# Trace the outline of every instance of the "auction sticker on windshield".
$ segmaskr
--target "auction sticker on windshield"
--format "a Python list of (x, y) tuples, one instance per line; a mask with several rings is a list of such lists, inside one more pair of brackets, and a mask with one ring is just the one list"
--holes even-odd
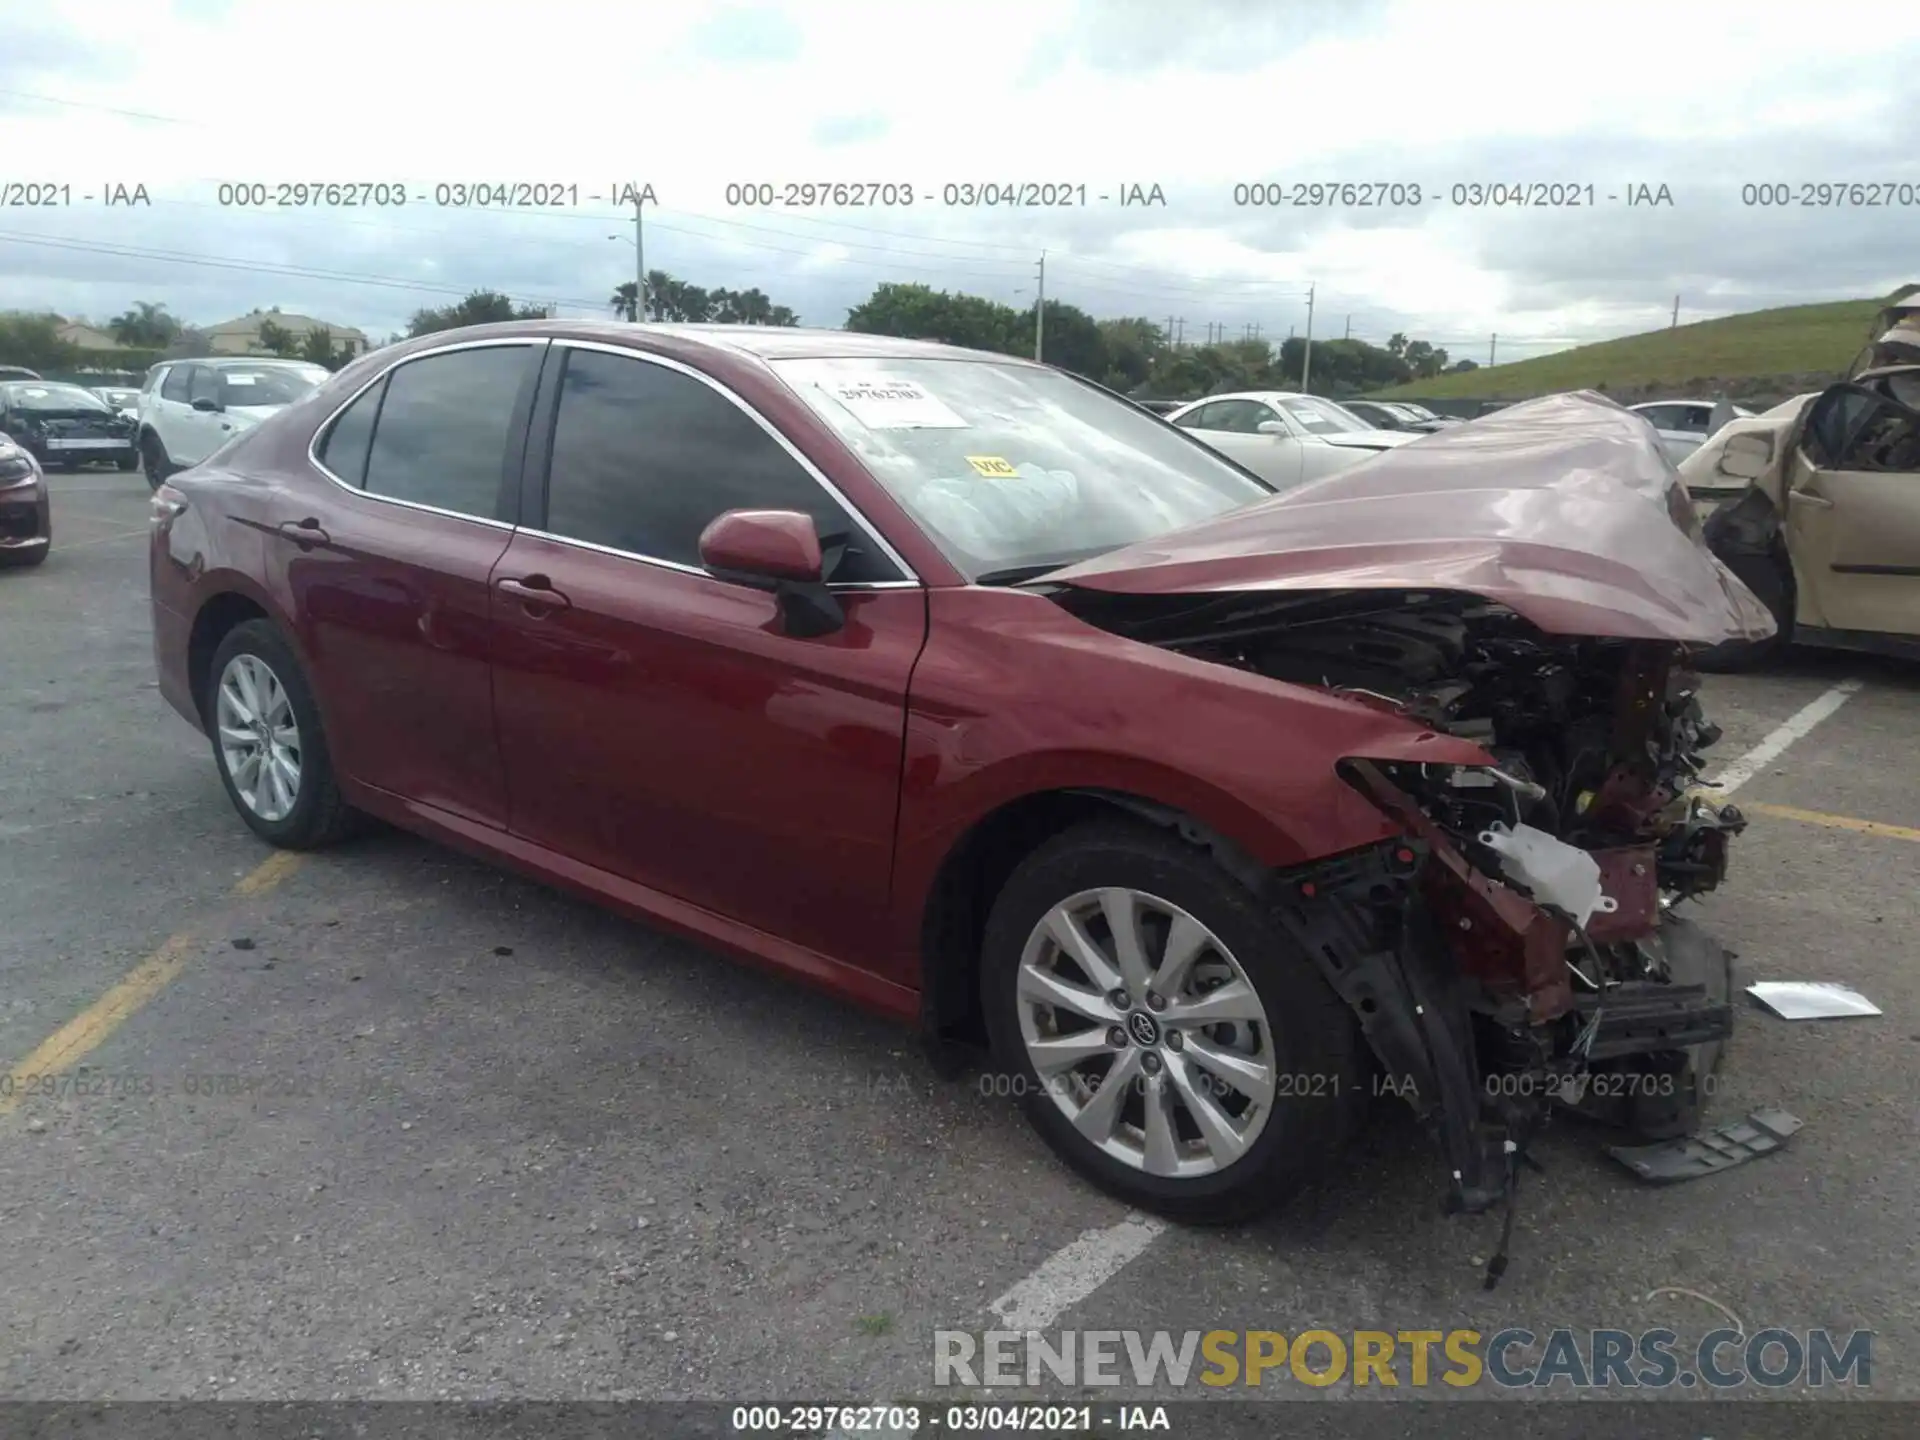
[(1018, 478), (1018, 471), (1012, 464), (1003, 458), (995, 456), (966, 456), (967, 463), (981, 476), (991, 478)]
[(967, 422), (945, 404), (911, 381), (886, 377), (875, 377), (867, 379), (822, 382), (828, 392), (868, 429), (967, 428)]

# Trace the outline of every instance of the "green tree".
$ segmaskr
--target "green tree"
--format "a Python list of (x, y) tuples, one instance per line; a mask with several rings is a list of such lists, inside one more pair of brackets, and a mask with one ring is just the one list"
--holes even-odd
[[(1104, 335), (1097, 321), (1083, 311), (1067, 303), (1049, 300), (1045, 306), (1041, 357), (1045, 362), (1096, 380), (1103, 380), (1108, 371), (1109, 363)], [(1030, 326), (1032, 312), (1028, 311), (1027, 321)]]
[(17, 365), (43, 372), (68, 368), (76, 364), (80, 353), (77, 347), (58, 338), (59, 317), (47, 315), (13, 314), (0, 317), (0, 363)]
[(1116, 318), (1097, 321), (1105, 353), (1107, 372), (1103, 383), (1124, 393), (1132, 393), (1146, 386), (1166, 348), (1166, 338), (1161, 328), (1145, 318)]
[(476, 290), (457, 303), (448, 306), (418, 310), (409, 322), (408, 336), (413, 337), (466, 326), (521, 320), (548, 318), (547, 308), (531, 305), (516, 305), (508, 295), (486, 290)]
[(300, 350), (300, 342), (295, 335), (276, 321), (266, 319), (261, 321), (258, 333), (258, 341), (262, 348), (276, 356), (291, 357)]
[(1008, 354), (1032, 355), (1032, 314), (981, 297), (937, 291), (924, 284), (882, 283), (866, 301), (849, 312), (845, 329), (856, 332), (935, 340), (954, 345)]
[(333, 370), (341, 368), (353, 358), (350, 344), (343, 343), (336, 348), (330, 331), (325, 326), (316, 326), (305, 333), (300, 352), (301, 358)]
[(124, 347), (163, 349), (178, 337), (183, 327), (179, 320), (167, 312), (165, 305), (151, 302), (136, 302), (134, 307), (108, 322), (107, 328)]

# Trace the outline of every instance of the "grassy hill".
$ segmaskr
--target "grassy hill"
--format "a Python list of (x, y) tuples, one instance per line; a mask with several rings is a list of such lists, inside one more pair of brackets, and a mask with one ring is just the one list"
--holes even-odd
[(1791, 380), (1788, 391), (1809, 375), (1832, 378), (1845, 369), (1868, 341), (1868, 330), (1885, 300), (1866, 299), (1756, 311), (1587, 345), (1546, 356), (1418, 381), (1376, 392), (1379, 397), (1518, 399), (1583, 388), (1603, 389), (1617, 396), (1651, 389), (1686, 390), (1717, 386), (1735, 394), (1783, 388), (1770, 382)]

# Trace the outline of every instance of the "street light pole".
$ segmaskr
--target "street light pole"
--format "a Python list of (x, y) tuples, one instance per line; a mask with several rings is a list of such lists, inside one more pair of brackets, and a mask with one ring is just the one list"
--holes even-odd
[(647, 319), (647, 277), (644, 260), (643, 203), (640, 192), (636, 189), (634, 196), (636, 260), (636, 317), (643, 322)]
[(1307, 322), (1301, 384), (1302, 393), (1310, 393), (1308, 384), (1310, 369), (1314, 309), (1316, 284), (1310, 284), (1308, 300)]

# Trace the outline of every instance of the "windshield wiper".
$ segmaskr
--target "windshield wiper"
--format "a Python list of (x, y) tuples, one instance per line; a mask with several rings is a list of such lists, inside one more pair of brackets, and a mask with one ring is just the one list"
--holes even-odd
[(1016, 585), (1064, 568), (1072, 562), (1051, 561), (1049, 562), (1010, 567), (984, 572), (974, 577), (974, 584), (986, 586), (1007, 586)]

